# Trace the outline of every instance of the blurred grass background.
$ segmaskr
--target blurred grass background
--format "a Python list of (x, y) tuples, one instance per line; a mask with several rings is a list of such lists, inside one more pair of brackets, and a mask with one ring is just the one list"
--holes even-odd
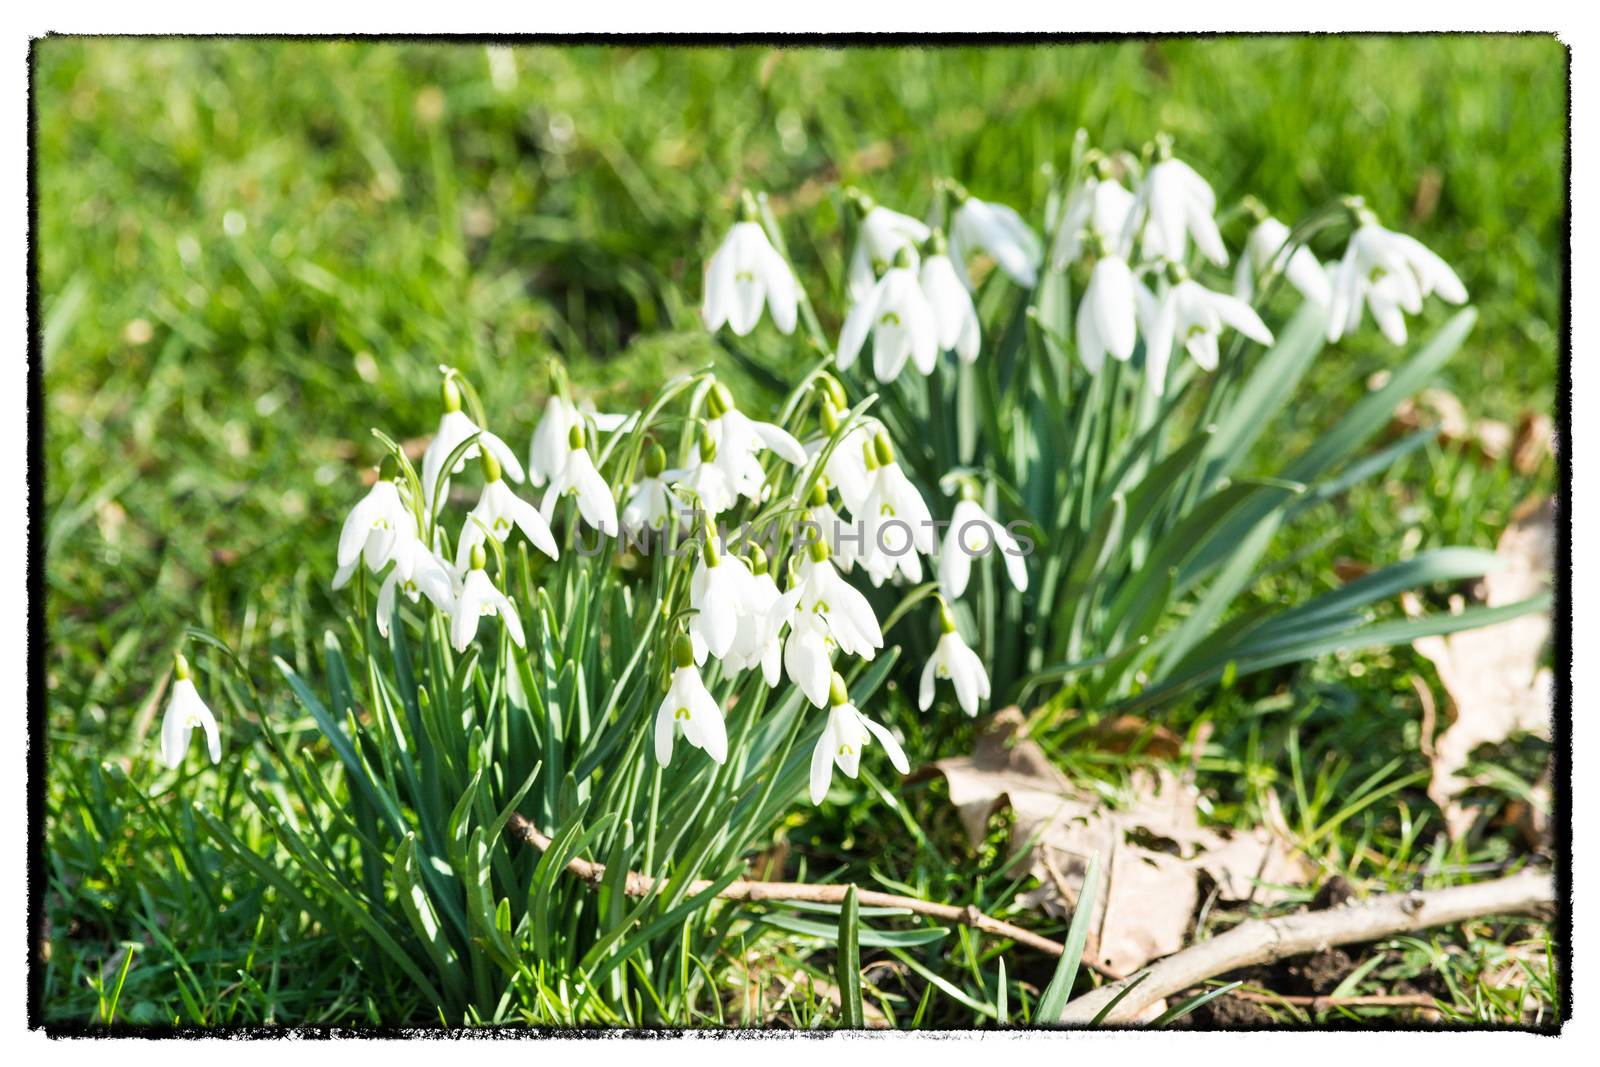
[[(432, 432), (438, 362), (457, 364), (477, 381), (496, 429), (522, 449), (536, 419), (548, 356), (564, 358), (602, 409), (632, 405), (674, 368), (717, 358), (695, 315), (702, 262), (730, 220), (732, 197), (745, 185), (772, 192), (802, 273), (839, 270), (834, 182), (855, 182), (888, 204), (921, 214), (933, 175), (946, 174), (1038, 218), (1051, 164), (1062, 164), (1080, 125), (1102, 146), (1134, 148), (1164, 129), (1228, 204), (1252, 192), (1288, 221), (1343, 192), (1360, 192), (1390, 226), (1413, 233), (1457, 267), (1482, 318), (1444, 383), (1473, 415), (1506, 420), (1554, 406), (1565, 220), (1566, 51), (1550, 37), (1194, 39), (1005, 48), (727, 49), (515, 48), (409, 43), (45, 38), (34, 47), (36, 241), (44, 335), (51, 896), (47, 1000), (62, 1019), (94, 1016), (94, 982), (127, 939), (146, 946), (149, 1019), (361, 1018), (371, 991), (313, 982), (268, 1004), (188, 1005), (170, 987), (202, 989), (207, 966), (227, 981), (248, 944), (276, 953), (267, 905), (205, 920), (211, 955), (195, 959), (161, 940), (177, 909), (167, 864), (131, 811), (105, 826), (106, 761), (137, 773), (152, 753), (153, 692), (183, 626), (194, 621), (228, 637), (246, 661), (264, 649), (303, 650), (321, 629), (336, 529), (378, 451), (369, 426), (405, 439)], [(1415, 492), (1400, 509), (1380, 486), (1346, 500), (1311, 558), (1393, 558), (1397, 541), (1491, 545), (1516, 502), (1551, 479), (1548, 466), (1531, 480), (1434, 450), (1406, 469)], [(1397, 353), (1369, 328), (1325, 357), (1305, 398), (1307, 432), (1351, 400)], [(1379, 705), (1404, 688), (1393, 670), (1369, 683)], [(845, 309), (821, 308), (830, 331)]]

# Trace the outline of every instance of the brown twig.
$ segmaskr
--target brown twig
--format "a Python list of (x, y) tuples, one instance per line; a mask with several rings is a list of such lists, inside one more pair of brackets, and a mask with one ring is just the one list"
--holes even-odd
[[(1060, 957), (1065, 949), (1061, 944), (1020, 927), (992, 918), (976, 908), (934, 903), (915, 898), (857, 888), (857, 899), (860, 906), (904, 909), (920, 915), (965, 925), (992, 935), (1006, 938), (1054, 957)], [(741, 902), (791, 901), (841, 905), (850, 886), (846, 884), (821, 885), (804, 883), (755, 881), (742, 879), (733, 882), (716, 894), (719, 899)], [(508, 819), (507, 829), (514, 837), (543, 852), (549, 848), (552, 840), (519, 814)], [(605, 865), (574, 856), (564, 867), (571, 874), (598, 888), (606, 877)], [(656, 879), (629, 870), (624, 877), (624, 892), (629, 896), (645, 896), (653, 891)], [(691, 882), (686, 893), (693, 896), (711, 887), (712, 881), (701, 879)]]
[(1278, 1004), (1309, 1008), (1313, 1013), (1340, 1007), (1416, 1007), (1434, 1009), (1438, 1007), (1437, 998), (1427, 994), (1349, 995), (1344, 996), (1283, 994), (1248, 990), (1234, 990), (1226, 995), (1231, 998), (1269, 1005)]
[[(1218, 936), (1159, 961), (1142, 974), (1142, 980), (1103, 1019), (1108, 1023), (1133, 1023), (1147, 1006), (1220, 975), (1245, 967), (1321, 950), (1334, 945), (1368, 941), (1411, 931), (1495, 915), (1522, 915), (1546, 913), (1554, 904), (1554, 884), (1548, 871), (1529, 870), (1491, 881), (1424, 892), (1393, 893), (1375, 897), (1364, 904), (1281, 917), (1246, 921)], [(1126, 979), (1103, 986), (1069, 1003), (1060, 1020), (1063, 1024), (1089, 1024), (1132, 980)]]

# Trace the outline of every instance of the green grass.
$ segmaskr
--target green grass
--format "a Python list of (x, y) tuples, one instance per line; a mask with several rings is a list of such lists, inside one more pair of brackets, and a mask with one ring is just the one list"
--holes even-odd
[[(1227, 202), (1254, 192), (1285, 220), (1349, 191), (1454, 263), (1480, 312), (1479, 325), (1443, 381), (1475, 415), (1506, 420), (1554, 405), (1564, 215), (1565, 51), (1550, 38), (1164, 40), (1009, 49), (718, 50), (522, 49), (493, 63), (481, 46), (45, 39), (34, 52), (39, 279), (44, 328), (49, 749), (46, 1018), (117, 1022), (373, 1022), (397, 1011), (302, 914), (198, 844), (187, 802), (202, 798), (250, 840), (270, 840), (239, 797), (240, 729), (221, 773), (173, 783), (154, 772), (150, 698), (187, 623), (226, 635), (282, 715), (292, 714), (264, 671), (269, 651), (314, 668), (334, 539), (358, 469), (378, 461), (373, 424), (407, 437), (432, 431), (436, 363), (455, 363), (476, 381), (497, 429), (523, 449), (543, 396), (545, 360), (559, 355), (602, 408), (631, 406), (672, 370), (720, 357), (696, 320), (700, 268), (743, 185), (771, 191), (802, 273), (842, 269), (834, 181), (856, 182), (886, 203), (920, 214), (935, 174), (1038, 214), (1050, 164), (1063, 165), (1075, 129), (1129, 148), (1166, 129)], [(1219, 725), (1201, 766), (1222, 820), (1252, 820), (1260, 786), (1275, 784), (1301, 825), (1322, 829), (1356, 784), (1398, 754), (1389, 782), (1419, 770), (1411, 673), (1431, 674), (1408, 649), (1339, 658), (1179, 713), (1178, 728), (1205, 714)], [(1435, 447), (1326, 510), (1325, 536), (1283, 549), (1304, 558), (1262, 594), (1298, 598), (1334, 584), (1333, 559), (1391, 560), (1407, 545), (1492, 544), (1513, 506), (1553, 482), (1549, 464), (1529, 478)], [(935, 787), (906, 791), (898, 816), (866, 785), (853, 805), (797, 819), (788, 834), (806, 868), (1005, 912), (1015, 890), (998, 855), (970, 855)], [(1507, 857), (1515, 847), (1507, 830), (1444, 845), (1437, 815), (1413, 783), (1332, 824), (1316, 841), (1325, 869), (1380, 887)], [(1370, 327), (1323, 359), (1303, 393), (1307, 435), (1339, 412), (1396, 354)], [(972, 1025), (984, 1016), (901, 965), (886, 1007), (900, 1023)], [(994, 1003), (994, 949), (963, 936), (959, 950), (895, 950), (939, 971), (975, 1003)], [(1509, 1011), (1465, 969), (1449, 1001), (1464, 1018), (1506, 1021)], [(1433, 957), (1410, 945), (1365, 980), (1392, 984)], [(772, 960), (832, 973), (801, 936)], [(906, 746), (921, 753), (958, 752), (970, 734), (963, 728)], [(1058, 754), (1067, 766), (1117, 775), (1067, 737)], [(787, 1017), (803, 1025), (822, 1011), (797, 988)], [(831, 333), (844, 309), (820, 309)]]

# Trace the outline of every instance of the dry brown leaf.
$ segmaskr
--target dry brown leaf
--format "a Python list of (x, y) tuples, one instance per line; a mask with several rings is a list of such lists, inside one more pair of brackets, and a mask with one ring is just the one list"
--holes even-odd
[(1460, 399), (1448, 391), (1440, 388), (1429, 388), (1398, 405), (1393, 418), (1393, 425), (1399, 432), (1410, 432), (1426, 426), (1436, 426), (1441, 442), (1469, 446), (1484, 462), (1497, 462), (1513, 451), (1515, 436), (1511, 427), (1497, 420), (1484, 418), (1471, 419)]
[(1268, 902), (1281, 895), (1271, 884), (1301, 884), (1314, 874), (1308, 862), (1290, 850), (1282, 835), (1267, 827), (1231, 834), (1199, 825), (1197, 790), (1167, 770), (1139, 772), (1134, 778), (1132, 802), (1114, 809), (1097, 794), (1073, 785), (1025, 735), (1025, 720), (1017, 708), (1008, 708), (991, 717), (971, 756), (936, 761), (970, 840), (982, 840), (990, 814), (1008, 804), (1015, 814), (1011, 840), (1013, 855), (1038, 840), (1028, 859), (1040, 886), (1021, 899), (1049, 913), (1064, 918), (1075, 906), (1091, 856), (1100, 855), (1106, 876), (1095, 901), (1085, 958), (1096, 970), (1123, 978), (1154, 958), (1182, 949), (1200, 899), (1202, 872), (1226, 899)]
[[(1449, 701), (1453, 722), (1432, 742), (1430, 797), (1444, 812), (1448, 833), (1457, 838), (1471, 826), (1475, 814), (1457, 799), (1473, 783), (1459, 774), (1477, 746), (1502, 742), (1518, 732), (1549, 739), (1553, 675), (1539, 664), (1551, 629), (1551, 617), (1542, 613), (1531, 613), (1492, 626), (1414, 641), (1414, 648), (1434, 664)], [(1503, 565), (1481, 582), (1481, 596), (1487, 606), (1503, 606), (1537, 595), (1549, 587), (1554, 548), (1554, 499), (1533, 499), (1518, 508), (1496, 548)], [(1417, 599), (1403, 598), (1409, 613), (1417, 613)], [(1463, 610), (1463, 600), (1452, 597), (1451, 611)]]
[(1550, 415), (1528, 409), (1520, 418), (1512, 448), (1512, 466), (1519, 474), (1529, 475), (1535, 472), (1545, 457), (1553, 454), (1554, 423)]

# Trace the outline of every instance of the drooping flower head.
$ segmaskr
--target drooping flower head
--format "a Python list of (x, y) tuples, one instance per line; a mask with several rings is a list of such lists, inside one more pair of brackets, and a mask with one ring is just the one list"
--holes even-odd
[(349, 514), (342, 527), (336, 554), (337, 568), (331, 586), (336, 591), (348, 583), (363, 560), (372, 573), (381, 572), (394, 555), (397, 544), (408, 538), (417, 539), (417, 525), (414, 513), (401, 498), (396, 481), (379, 480)]
[(211, 711), (197, 692), (186, 658), (181, 653), (174, 655), (174, 680), (171, 694), (163, 719), (160, 737), (161, 759), (171, 769), (181, 765), (188, 748), (193, 730), (198, 727), (204, 731), (208, 752), (213, 764), (220, 762), (221, 751), (218, 725)]
[(852, 307), (841, 329), (836, 363), (842, 371), (853, 366), (869, 333), (873, 341), (873, 372), (878, 381), (887, 383), (896, 379), (909, 359), (924, 376), (935, 368), (939, 350), (938, 329), (934, 312), (919, 281), (915, 250), (907, 243), (896, 253), (893, 265)]
[(951, 257), (958, 275), (966, 288), (973, 288), (966, 266), (966, 260), (973, 251), (985, 252), (1014, 283), (1030, 289), (1037, 283), (1038, 270), (1043, 258), (1043, 247), (1039, 238), (1017, 212), (1009, 206), (984, 201), (972, 196), (958, 183), (947, 180), (946, 185), (959, 203), (951, 219), (950, 245)]
[(774, 324), (782, 334), (792, 334), (796, 324), (799, 285), (790, 266), (773, 246), (760, 223), (754, 199), (747, 190), (741, 198), (741, 216), (708, 262), (705, 271), (702, 317), (708, 330), (715, 332), (726, 322), (738, 337), (748, 335), (758, 323), (763, 305), (770, 309)]
[(1385, 229), (1359, 199), (1348, 204), (1358, 223), (1344, 255), (1333, 272), (1327, 338), (1332, 343), (1359, 326), (1364, 308), (1369, 308), (1385, 337), (1395, 344), (1403, 344), (1408, 337), (1403, 314), (1420, 314), (1423, 298), (1435, 293), (1449, 304), (1461, 305), (1467, 301), (1467, 292), (1454, 271), (1441, 258), (1412, 237)]
[(481, 458), (485, 481), (479, 501), (464, 521), (457, 545), (456, 566), (458, 570), (465, 569), (472, 553), (482, 545), (486, 536), (492, 535), (501, 542), (506, 541), (513, 529), (520, 529), (534, 546), (551, 559), (559, 559), (559, 551), (547, 519), (529, 503), (517, 496), (504, 481), (499, 460), (493, 451), (485, 451)]
[(936, 679), (949, 679), (954, 686), (959, 706), (969, 717), (976, 716), (980, 701), (988, 699), (990, 692), (989, 678), (980, 658), (961, 638), (954, 615), (941, 598), (939, 614), (941, 633), (933, 654), (926, 663), (920, 679), (918, 703), (921, 710), (926, 711), (931, 707), (935, 690)]
[(500, 617), (511, 640), (520, 648), (525, 647), (524, 634), (516, 607), (491, 581), (485, 572), (486, 558), (482, 543), (471, 548), (469, 566), (461, 592), (455, 603), (451, 623), (451, 643), (457, 652), (464, 652), (474, 638), (483, 617)]
[(829, 697), (830, 708), (828, 721), (814, 748), (810, 768), (809, 796), (814, 805), (820, 804), (827, 794), (835, 765), (853, 780), (857, 777), (862, 750), (875, 738), (882, 744), (896, 770), (903, 774), (909, 773), (909, 764), (899, 743), (887, 729), (869, 719), (849, 702), (848, 690), (842, 677), (835, 672), (831, 677)]
[(695, 662), (690, 638), (680, 634), (673, 643), (674, 667), (666, 693), (658, 707), (654, 728), (654, 746), (657, 762), (663, 767), (669, 766), (675, 737), (680, 730), (690, 744), (701, 749), (717, 763), (724, 763), (727, 752), (726, 728), (720, 707), (705, 686)]
[[(424, 454), (420, 476), (425, 502), (431, 516), (448, 496), (449, 474), (461, 473), (467, 460), (477, 457), (483, 447), (494, 454), (511, 480), (518, 483), (524, 480), (523, 469), (514, 452), (501, 438), (481, 427), (462, 410), (462, 393), (456, 370), (444, 367), (444, 377), (441, 384), (441, 397), (444, 410), (437, 431)], [(463, 452), (451, 471), (444, 471), (444, 465), (459, 446), (476, 434), (478, 439)]]

